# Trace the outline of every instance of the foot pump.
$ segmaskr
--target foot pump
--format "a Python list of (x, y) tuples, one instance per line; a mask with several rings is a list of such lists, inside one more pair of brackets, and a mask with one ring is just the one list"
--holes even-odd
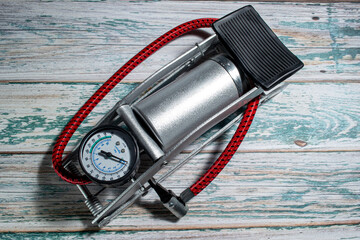
[[(248, 131), (258, 106), (264, 103), (282, 90), (286, 85), (282, 82), (303, 67), (303, 63), (285, 47), (252, 6), (246, 6), (219, 19), (209, 18), (198, 19), (179, 25), (157, 39), (132, 58), (101, 86), (68, 123), (56, 142), (53, 152), (53, 165), (56, 172), (62, 179), (77, 186), (85, 198), (85, 203), (94, 217), (93, 224), (104, 226), (130, 206), (140, 197), (146, 194), (149, 190), (154, 189), (164, 206), (178, 218), (182, 217), (188, 212), (187, 202), (202, 191), (222, 170), (236, 151)], [(190, 31), (211, 26), (215, 34), (195, 46), (154, 73), (115, 105), (82, 140), (69, 155), (63, 158), (64, 150), (72, 135), (97, 104), (131, 71), (153, 53), (172, 40)], [(200, 179), (178, 196), (160, 184), (170, 175), (182, 166), (205, 147), (238, 122), (240, 122), (234, 135), (224, 151)], [(193, 142), (211, 128), (221, 122), (223, 126), (164, 174), (159, 176), (158, 172), (188, 145)], [(121, 188), (121, 193), (111, 201), (103, 205), (96, 194), (90, 192), (86, 185), (92, 183), (108, 188)]]

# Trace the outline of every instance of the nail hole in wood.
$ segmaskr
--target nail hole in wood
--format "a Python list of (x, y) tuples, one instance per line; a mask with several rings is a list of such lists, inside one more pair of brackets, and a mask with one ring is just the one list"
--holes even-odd
[(295, 140), (294, 142), (297, 146), (304, 147), (307, 145), (307, 142), (300, 140)]

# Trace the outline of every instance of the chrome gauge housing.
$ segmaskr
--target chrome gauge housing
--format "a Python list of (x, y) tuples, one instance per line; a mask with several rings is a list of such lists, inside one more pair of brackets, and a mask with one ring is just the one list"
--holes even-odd
[(135, 175), (139, 165), (139, 149), (135, 139), (132, 135), (121, 127), (113, 126), (102, 126), (104, 127), (95, 128), (87, 134), (81, 142), (79, 154), (79, 162), (82, 169), (89, 178), (95, 182), (104, 185), (121, 185), (129, 181)]

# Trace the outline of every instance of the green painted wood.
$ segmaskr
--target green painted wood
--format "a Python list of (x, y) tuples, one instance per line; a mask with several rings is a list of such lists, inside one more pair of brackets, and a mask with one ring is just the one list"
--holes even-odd
[[(310, 84), (298, 83), (293, 83), (275, 98), (260, 108), (250, 132), (239, 151), (272, 151), (343, 150), (359, 150), (359, 117), (360, 112), (359, 101), (359, 84), (351, 83), (314, 83)], [(72, 116), (100, 85), (96, 84), (1, 84), (0, 93), (0, 152), (44, 152), (51, 151), (51, 147), (63, 128)], [(75, 135), (69, 146), (73, 146), (101, 117), (109, 109), (122, 97), (126, 95), (137, 84), (122, 84), (113, 90), (94, 111)], [(233, 132), (229, 132), (207, 149), (220, 151), (230, 138)], [(306, 147), (302, 148), (294, 144), (297, 139), (309, 143)], [(215, 131), (211, 131), (207, 136)]]
[[(197, 2), (124, 2), (120, 4), (116, 2), (88, 3), (76, 2), (69, 4), (65, 2), (56, 2), (24, 4), (23, 2), (3, 1), (0, 26), (0, 51), (3, 55), (0, 59), (0, 81), (67, 82), (77, 81), (84, 82), (90, 81), (101, 82), (105, 80), (131, 57), (161, 34), (183, 22), (200, 17), (220, 17), (249, 3), (216, 2), (205, 4)], [(360, 53), (360, 41), (358, 25), (360, 20), (359, 4), (353, 3), (325, 3), (321, 4), (307, 3), (289, 3), (283, 4), (261, 3), (251, 3), (290, 49), (304, 61), (305, 67), (301, 73), (292, 77), (292, 81), (359, 81)], [(208, 35), (198, 33), (180, 39), (144, 63), (141, 67), (128, 77), (126, 81), (141, 81), (153, 72)]]
[[(199, 17), (219, 17), (249, 3), (182, 1), (165, 2), (113, 1), (68, 2), (12, 1), (0, 2), (0, 133), (0, 239), (167, 239), (171, 238), (226, 239), (310, 239), (359, 239), (360, 205), (359, 97), (360, 63), (359, 3), (251, 3), (286, 45), (305, 62), (304, 69), (288, 80), (291, 84), (286, 90), (259, 110), (254, 123), (239, 152), (214, 182), (190, 203), (190, 213), (177, 223), (156, 200), (154, 193), (150, 193), (100, 232), (90, 224), (91, 218), (76, 187), (61, 181), (52, 170), (50, 152), (55, 139), (71, 116), (104, 81), (129, 58), (159, 35), (182, 22)], [(81, 138), (114, 103), (149, 75), (208, 35), (209, 30), (184, 37), (168, 46), (147, 61), (110, 94), (94, 112), (75, 136), (69, 149)], [(231, 133), (227, 133), (163, 183), (178, 193), (193, 182), (210, 164), (229, 139)], [(107, 201), (118, 193), (120, 189), (109, 189), (101, 199)], [(169, 163), (169, 168), (186, 155), (182, 154)], [(308, 144), (304, 148), (295, 144), (296, 139)], [(91, 191), (99, 191), (99, 186), (91, 185)]]
[(125, 239), (154, 239), (158, 240), (167, 239), (184, 239), (185, 236), (192, 236), (193, 239), (231, 239), (236, 240), (240, 238), (255, 240), (266, 238), (267, 239), (278, 239), (282, 240), (293, 239), (313, 239), (358, 239), (360, 236), (358, 226), (330, 226), (320, 227), (322, 226), (310, 228), (308, 227), (282, 228), (253, 228), (241, 230), (232, 229), (212, 230), (185, 230), (180, 232), (175, 230), (163, 231), (143, 231), (139, 232), (129, 231), (89, 231), (74, 233), (73, 232), (61, 233), (0, 233), (0, 237), (5, 240), (14, 240), (21, 239), (30, 240), (35, 239), (44, 240), (51, 239), (68, 240), (72, 239), (83, 240), (92, 239), (96, 240)]
[[(267, 226), (271, 228), (282, 227), (294, 228), (298, 226), (307, 227), (313, 224), (328, 225), (350, 225), (359, 223), (360, 211), (359, 207), (360, 199), (360, 169), (359, 152), (335, 152), (329, 153), (312, 152), (308, 153), (238, 153), (219, 176), (208, 188), (189, 203), (190, 211), (186, 217), (176, 222), (158, 202), (154, 193), (150, 193), (105, 228), (111, 230), (143, 231), (147, 229), (160, 230), (183, 229), (216, 229), (256, 227)], [(52, 170), (50, 162), (51, 155), (35, 154), (15, 154), (11, 155), (1, 155), (0, 170), (0, 223), (2, 231), (36, 232), (41, 231), (79, 231), (87, 228), (94, 229), (90, 224), (92, 218), (82, 201), (82, 197), (75, 187), (60, 180)], [(179, 193), (193, 182), (209, 165), (217, 155), (202, 153), (165, 181), (164, 185)], [(114, 197), (117, 190), (106, 191), (107, 199)], [(168, 167), (174, 165), (182, 156), (178, 157)], [(97, 186), (92, 186), (91, 190), (96, 191)], [(58, 228), (64, 226), (63, 230)]]

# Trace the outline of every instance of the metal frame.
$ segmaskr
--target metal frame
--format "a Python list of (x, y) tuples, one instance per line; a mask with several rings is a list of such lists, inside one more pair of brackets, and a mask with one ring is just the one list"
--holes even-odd
[[(241, 119), (241, 114), (232, 119), (232, 120), (190, 153), (175, 166), (156, 180), (153, 178), (155, 174), (189, 144), (205, 131), (223, 120), (246, 104), (254, 98), (263, 94), (262, 103), (274, 96), (284, 88), (284, 84), (277, 87), (265, 93), (261, 88), (254, 87), (248, 91), (238, 99), (198, 126), (190, 133), (168, 151), (164, 152), (142, 127), (133, 113), (131, 106), (142, 99), (165, 86), (174, 80), (179, 75), (195, 65), (205, 57), (219, 50), (217, 48), (219, 41), (216, 35), (213, 35), (208, 38), (168, 64), (156, 72), (148, 78), (119, 102), (97, 123), (95, 127), (104, 125), (124, 123), (134, 134), (140, 142), (142, 146), (154, 161), (153, 165), (136, 179), (132, 179), (132, 183), (118, 196), (105, 206), (102, 206), (97, 197), (90, 192), (86, 186), (76, 185), (85, 198), (85, 202), (91, 212), (95, 217), (92, 223), (101, 227), (104, 226), (130, 206), (141, 196), (145, 194), (150, 188), (148, 181), (151, 179), (156, 182), (161, 182), (163, 181), (186, 163), (202, 149), (221, 135), (227, 130)], [(76, 146), (74, 150), (68, 155), (64, 161), (64, 166), (75, 173), (78, 171), (72, 162), (77, 160), (79, 146)]]

